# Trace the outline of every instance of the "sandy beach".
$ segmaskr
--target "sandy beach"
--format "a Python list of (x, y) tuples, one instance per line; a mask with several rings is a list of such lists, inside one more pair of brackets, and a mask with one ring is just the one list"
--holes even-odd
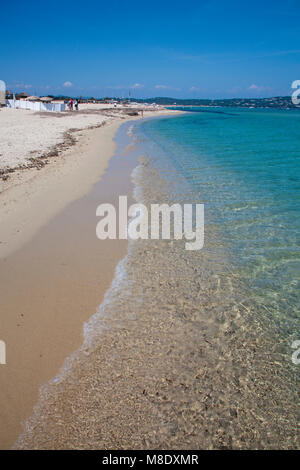
[[(298, 447), (297, 371), (290, 359), (290, 340), (282, 337), (278, 325), (273, 321), (271, 307), (253, 302), (246, 283), (230, 259), (230, 252), (215, 225), (208, 221), (205, 226), (205, 246), (203, 250), (190, 251), (185, 249), (183, 240), (98, 240), (96, 236), (96, 207), (103, 202), (118, 205), (119, 195), (127, 195), (130, 202), (142, 202), (149, 208), (151, 204), (198, 201), (211, 190), (210, 202), (214, 201), (224, 184), (214, 163), (211, 175), (202, 161), (202, 147), (193, 154), (190, 144), (197, 141), (201, 129), (200, 145), (209, 134), (208, 121), (212, 119), (211, 132), (218, 125), (213, 114), (186, 114), (178, 119), (148, 119), (140, 126), (133, 121), (142, 117), (131, 108), (87, 108), (77, 114), (51, 115), (0, 111), (0, 119), (14, 121), (14, 116), (24, 131), (14, 138), (4, 132), (2, 138), (9, 148), (15, 144), (20, 156), (15, 159), (3, 151), (0, 202), (0, 338), (6, 342), (7, 364), (0, 366), (0, 403), (1, 407), (0, 448), (9, 449), (293, 449)], [(144, 109), (144, 117), (177, 115), (176, 111)], [(230, 185), (224, 194), (231, 197), (238, 182)], [(190, 183), (200, 177), (204, 180), (194, 191)], [(188, 121), (195, 134), (184, 131)], [(32, 130), (34, 147), (27, 145)], [(35, 140), (38, 126), (40, 130), (40, 141)], [(187, 173), (177, 172), (185, 164)], [(176, 161), (178, 153), (186, 158)]]
[[(0, 257), (8, 254), (18, 248), (27, 241), (34, 232), (71, 201), (86, 194), (91, 187), (102, 175), (114, 150), (113, 136), (120, 125), (128, 119), (135, 119), (139, 116), (128, 116), (133, 110), (129, 108), (117, 109), (95, 104), (96, 105), (82, 105), (82, 110), (77, 113), (35, 113), (29, 110), (1, 109), (0, 114), (0, 176), (1, 214), (1, 250)], [(151, 109), (144, 114), (150, 116), (173, 112)], [(99, 152), (104, 153), (99, 158)]]
[[(1, 339), (5, 340), (7, 351), (7, 364), (1, 367), (1, 390), (0, 394), (1, 414), (0, 448), (10, 448), (22, 430), (21, 422), (29, 418), (38, 399), (40, 386), (56, 375), (67, 356), (82, 345), (83, 324), (95, 313), (112, 281), (117, 263), (126, 253), (127, 241), (109, 241), (101, 246), (95, 236), (95, 206), (101, 202), (115, 202), (119, 194), (131, 194), (130, 173), (137, 162), (126, 159), (126, 150), (118, 158), (118, 162), (109, 169), (109, 161), (116, 151), (115, 134), (122, 123), (141, 116), (127, 116), (128, 109), (104, 109), (100, 105), (90, 106), (77, 113), (66, 113), (58, 116), (51, 113), (34, 113), (30, 111), (1, 109), (0, 114), (1, 143), (0, 154), (1, 183), (0, 194), (0, 281)], [(144, 111), (144, 117), (168, 113), (164, 110), (156, 111)]]

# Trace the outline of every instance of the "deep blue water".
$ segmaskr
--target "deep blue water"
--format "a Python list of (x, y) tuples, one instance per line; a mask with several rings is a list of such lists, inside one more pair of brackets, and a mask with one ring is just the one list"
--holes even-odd
[(300, 222), (300, 111), (241, 109), (197, 109), (193, 112), (178, 116), (146, 121), (140, 127), (146, 139), (153, 143), (152, 152), (158, 153), (165, 164), (164, 176), (168, 177), (167, 160), (184, 180), (184, 186), (176, 188), (182, 193), (182, 200), (205, 203), (206, 224), (214, 228), (229, 257), (232, 267), (237, 271), (244, 286), (249, 292), (249, 296), (263, 315), (269, 315), (284, 335), (297, 337), (299, 332)]

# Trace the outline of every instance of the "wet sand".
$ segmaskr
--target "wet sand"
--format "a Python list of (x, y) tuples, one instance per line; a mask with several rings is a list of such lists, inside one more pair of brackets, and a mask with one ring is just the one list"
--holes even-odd
[[(95, 231), (97, 220), (95, 214), (97, 205), (102, 202), (115, 202), (116, 195), (131, 193), (130, 173), (136, 161), (131, 160), (125, 153), (110, 161), (116, 150), (115, 135), (122, 123), (135, 120), (141, 117), (122, 115), (122, 109), (108, 116), (94, 109), (85, 111), (95, 114), (101, 125), (91, 128), (73, 129), (73, 143), (67, 139), (58, 153), (46, 159), (47, 166), (19, 169), (9, 174), (9, 178), (0, 181), (0, 337), (6, 344), (6, 365), (0, 365), (0, 448), (9, 448), (22, 430), (21, 422), (27, 419), (33, 412), (33, 406), (38, 399), (39, 387), (57, 374), (66, 357), (82, 344), (84, 322), (94, 314), (113, 278), (116, 265), (127, 251), (127, 241), (108, 241), (104, 244), (96, 239)], [(39, 122), (43, 132), (50, 121), (66, 118), (48, 115)], [(154, 116), (173, 112), (162, 109), (145, 111), (144, 116)], [(31, 115), (13, 110), (21, 119), (31, 121)], [(30, 147), (30, 131), (27, 136), (27, 151)], [(89, 126), (89, 119), (84, 123)]]

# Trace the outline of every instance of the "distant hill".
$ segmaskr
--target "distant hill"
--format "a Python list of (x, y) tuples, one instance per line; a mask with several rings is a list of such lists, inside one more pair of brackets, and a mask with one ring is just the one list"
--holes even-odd
[(207, 99), (183, 99), (164, 97), (160, 97), (145, 99), (136, 99), (131, 101), (143, 103), (154, 103), (171, 106), (215, 106), (226, 107), (269, 108), (274, 108), (287, 109), (300, 108), (292, 103), (291, 96), (286, 96), (282, 97), (262, 98), (246, 98), (224, 99), (217, 99), (213, 100)]

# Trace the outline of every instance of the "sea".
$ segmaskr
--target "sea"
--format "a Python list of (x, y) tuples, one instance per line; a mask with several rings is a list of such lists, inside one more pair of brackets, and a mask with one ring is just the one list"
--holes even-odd
[(299, 322), (300, 291), (299, 287), (300, 259), (300, 111), (257, 109), (189, 108), (189, 112), (180, 117), (149, 120), (139, 126), (139, 137), (147, 149), (147, 155), (151, 164), (158, 170), (164, 179), (172, 183), (174, 201), (204, 203), (208, 234), (211, 230), (218, 238), (218, 243), (226, 255), (228, 266), (236, 272), (259, 316), (266, 318), (284, 338), (300, 339)]

